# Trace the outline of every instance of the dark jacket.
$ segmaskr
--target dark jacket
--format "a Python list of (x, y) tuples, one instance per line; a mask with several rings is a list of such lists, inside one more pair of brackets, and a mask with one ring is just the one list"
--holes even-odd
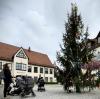
[(38, 79), (38, 85), (44, 85), (45, 83), (43, 78), (42, 77)]
[(10, 70), (6, 69), (2, 72), (4, 72), (4, 83), (12, 83), (12, 78)]

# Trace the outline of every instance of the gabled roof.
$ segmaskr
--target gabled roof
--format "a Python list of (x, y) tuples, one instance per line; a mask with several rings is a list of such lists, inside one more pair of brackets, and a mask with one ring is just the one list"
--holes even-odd
[[(54, 66), (51, 62), (49, 58), (46, 54), (44, 54), (37, 52), (26, 49), (23, 49), (27, 56), (28, 56), (29, 60), (29, 64), (32, 65), (36, 65), (48, 67), (52, 67), (53, 69)], [(18, 51), (20, 50), (20, 47), (18, 47), (11, 45), (0, 42), (0, 60), (13, 61), (13, 58), (14, 56), (17, 52)]]
[(100, 32), (99, 32), (96, 38), (100, 37)]
[(96, 37), (92, 39), (87, 39), (90, 41), (95, 41), (93, 42), (97, 41), (97, 40), (100, 36), (100, 30)]

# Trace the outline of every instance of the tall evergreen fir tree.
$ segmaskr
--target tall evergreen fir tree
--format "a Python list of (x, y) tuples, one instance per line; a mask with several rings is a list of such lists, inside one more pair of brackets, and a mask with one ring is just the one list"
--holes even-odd
[(61, 51), (59, 52), (57, 52), (57, 59), (61, 64), (64, 68), (63, 79), (63, 83), (66, 90), (69, 91), (69, 87), (72, 85), (74, 85), (76, 89), (76, 92), (81, 92), (81, 91), (82, 77), (81, 65), (87, 63), (92, 59), (93, 55), (93, 54), (88, 47), (88, 27), (85, 31), (84, 26), (84, 25), (82, 21), (81, 16), (82, 15), (78, 14), (78, 9), (76, 5), (77, 4), (72, 4), (71, 12), (72, 13), (68, 14), (68, 20), (65, 24), (65, 33), (63, 35), (63, 45), (60, 45), (61, 49)]

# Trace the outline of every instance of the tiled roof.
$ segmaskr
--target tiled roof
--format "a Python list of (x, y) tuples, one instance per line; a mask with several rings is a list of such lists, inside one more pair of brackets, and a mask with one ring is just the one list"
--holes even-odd
[[(36, 65), (48, 67), (54, 67), (54, 66), (51, 62), (49, 58), (46, 54), (38, 53), (40, 52), (31, 51), (30, 49), (30, 51), (27, 49), (23, 49), (28, 57), (29, 59), (29, 64), (34, 65)], [(18, 47), (11, 45), (0, 42), (0, 60), (13, 61), (13, 58), (14, 56), (20, 48), (21, 47)]]

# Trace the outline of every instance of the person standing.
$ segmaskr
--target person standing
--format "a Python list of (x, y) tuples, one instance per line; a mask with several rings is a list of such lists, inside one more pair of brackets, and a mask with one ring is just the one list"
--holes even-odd
[(4, 90), (3, 95), (4, 93), (4, 97), (5, 99), (8, 93), (9, 95), (10, 88), (9, 90), (10, 85), (12, 82), (12, 78), (10, 70), (8, 64), (7, 63), (3, 65), (3, 69), (4, 77), (3, 76), (4, 84)]

